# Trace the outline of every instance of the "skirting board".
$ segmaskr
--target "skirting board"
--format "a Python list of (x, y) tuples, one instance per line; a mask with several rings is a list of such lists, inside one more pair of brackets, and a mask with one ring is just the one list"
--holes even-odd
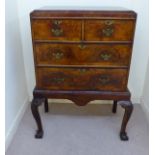
[(13, 122), (12, 123), (12, 124), (7, 134), (6, 133), (5, 147), (5, 151), (6, 151), (10, 144), (17, 130), (19, 124), (27, 108), (29, 100), (27, 97), (24, 101), (23, 105), (22, 105), (17, 114)]
[(148, 123), (149, 121), (149, 107), (145, 104), (143, 99), (141, 99), (141, 105), (144, 112), (146, 116)]

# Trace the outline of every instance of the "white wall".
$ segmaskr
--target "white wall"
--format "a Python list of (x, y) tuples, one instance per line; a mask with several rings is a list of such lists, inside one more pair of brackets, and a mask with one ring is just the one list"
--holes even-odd
[(143, 89), (143, 91), (141, 99), (142, 107), (145, 113), (146, 113), (147, 119), (149, 119), (149, 65), (147, 65), (147, 69), (145, 77), (145, 81)]
[(131, 66), (131, 70), (129, 80), (129, 87), (132, 93), (132, 98), (133, 102), (139, 103), (140, 101), (141, 96), (143, 88), (147, 63), (148, 55), (148, 1), (146, 0), (112, 0), (97, 0), (99, 1), (93, 0), (80, 0), (76, 1), (72, 0), (56, 0), (58, 1), (52, 0), (22, 0), (18, 0), (18, 7), (20, 23), (21, 35), (22, 39), (23, 51), (24, 59), (28, 89), (30, 100), (32, 97), (32, 91), (35, 85), (35, 81), (33, 56), (32, 52), (31, 33), (30, 28), (29, 13), (34, 9), (45, 6), (51, 6), (56, 8), (57, 6), (62, 7), (77, 9), (81, 7), (92, 7), (97, 9), (102, 7), (111, 6), (126, 7), (126, 8), (135, 10), (138, 14), (137, 27), (135, 37), (135, 41), (133, 54)]
[(135, 37), (132, 59), (130, 72), (129, 83), (129, 87), (131, 91), (133, 96), (133, 100), (136, 102), (140, 102), (143, 90), (144, 85), (145, 75), (147, 68), (148, 59), (149, 55), (149, 7), (148, 3), (149, 4), (147, 0), (135, 0), (131, 2), (131, 8), (135, 10), (138, 14), (137, 25)]
[(6, 79), (6, 83), (5, 84), (6, 90), (5, 95), (6, 93), (5, 99), (6, 97), (6, 104), (5, 102), (6, 116), (5, 126), (6, 132), (5, 130), (6, 136), (6, 148), (7, 148), (15, 132), (19, 122), (26, 107), (26, 103), (28, 103), (28, 94), (27, 90), (25, 74), (24, 67), (21, 41), (19, 27), (18, 16), (16, 2), (14, 1), (6, 0), (6, 29), (6, 58), (5, 56), (6, 65), (5, 63), (6, 69), (5, 73)]

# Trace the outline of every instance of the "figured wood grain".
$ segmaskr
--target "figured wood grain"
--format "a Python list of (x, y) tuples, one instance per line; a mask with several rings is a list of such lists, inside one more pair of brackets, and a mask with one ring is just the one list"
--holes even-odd
[(37, 88), (41, 89), (60, 90), (96, 90), (115, 91), (124, 91), (127, 89), (126, 85), (127, 81), (126, 76), (127, 78), (127, 70), (119, 69), (103, 69), (85, 68), (38, 68), (37, 71)]
[[(131, 20), (85, 20), (85, 40), (88, 41), (122, 41), (132, 41), (134, 33), (135, 21)], [(109, 36), (104, 35), (103, 30), (105, 31), (109, 29), (111, 29), (113, 31), (111, 35)], [(112, 23), (111, 25), (105, 24), (109, 22), (113, 22)]]
[[(50, 20), (46, 19), (48, 20), (32, 20), (32, 30), (33, 36), (35, 40), (62, 40), (68, 41), (67, 40), (77, 41), (81, 40), (82, 35), (81, 32), (81, 20), (66, 20), (60, 19), (58, 20), (62, 22), (60, 24), (57, 28), (54, 24), (53, 26), (53, 22), (56, 20)], [(52, 33), (52, 29), (58, 29), (63, 31), (61, 36), (56, 36)]]
[(129, 44), (121, 44), (113, 45), (109, 44), (105, 45), (99, 44), (71, 44), (62, 44), (50, 43), (52, 44), (46, 43), (39, 43), (35, 45), (35, 50), (37, 57), (37, 65), (59, 65), (57, 66), (66, 65), (87, 65), (94, 66), (92, 65), (103, 67), (116, 66), (120, 67), (121, 66), (128, 66), (129, 64), (130, 57), (131, 53), (131, 45)]

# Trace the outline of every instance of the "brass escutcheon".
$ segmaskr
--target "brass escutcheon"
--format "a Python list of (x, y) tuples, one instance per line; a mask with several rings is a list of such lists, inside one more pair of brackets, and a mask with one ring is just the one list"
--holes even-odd
[(60, 20), (53, 20), (52, 22), (53, 24), (58, 26), (59, 25), (63, 22)]
[(53, 57), (58, 60), (62, 58), (63, 58), (64, 55), (63, 52), (60, 51), (52, 53)]
[(105, 19), (104, 24), (109, 26), (114, 24), (114, 21), (112, 20), (106, 20)]
[(86, 48), (87, 46), (83, 44), (81, 44), (77, 46), (82, 50)]
[(55, 78), (57, 77), (53, 78), (52, 79), (53, 82), (58, 84), (63, 83), (65, 79), (63, 78)]
[(105, 61), (110, 59), (111, 58), (111, 54), (106, 54), (102, 53), (100, 56), (104, 61), (105, 59)]
[(99, 78), (99, 80), (103, 85), (108, 83), (110, 80), (107, 76), (103, 76)]
[(61, 29), (53, 29), (51, 30), (54, 36), (59, 37), (57, 36), (62, 36), (63, 34), (63, 30)]
[(88, 69), (82, 68), (78, 70), (81, 72), (79, 73), (85, 73), (87, 70)]
[(102, 29), (102, 32), (104, 36), (108, 37), (112, 36), (112, 35), (114, 31), (114, 29), (110, 27), (108, 28)]

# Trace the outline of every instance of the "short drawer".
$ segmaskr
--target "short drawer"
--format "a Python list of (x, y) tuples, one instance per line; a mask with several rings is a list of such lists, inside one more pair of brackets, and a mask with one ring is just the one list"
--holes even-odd
[(132, 41), (133, 39), (134, 32), (135, 22), (134, 20), (85, 20), (85, 40), (88, 41)]
[(131, 45), (129, 44), (119, 44), (115, 45), (111, 44), (107, 45), (99, 44), (57, 44), (41, 43), (37, 43), (39, 44), (35, 44), (35, 48), (37, 65), (85, 65), (106, 66), (128, 66), (130, 61), (131, 53)]
[(37, 77), (37, 88), (42, 89), (62, 90), (96, 90), (115, 91), (125, 91), (126, 89), (128, 71), (124, 69), (108, 69), (80, 68), (37, 68), (36, 73)]
[(32, 22), (32, 27), (33, 39), (36, 40), (45, 40), (68, 41), (77, 41), (81, 40), (81, 21), (79, 20), (65, 20), (61, 19), (56, 20), (56, 19), (51, 20), (47, 19), (33, 19)]

